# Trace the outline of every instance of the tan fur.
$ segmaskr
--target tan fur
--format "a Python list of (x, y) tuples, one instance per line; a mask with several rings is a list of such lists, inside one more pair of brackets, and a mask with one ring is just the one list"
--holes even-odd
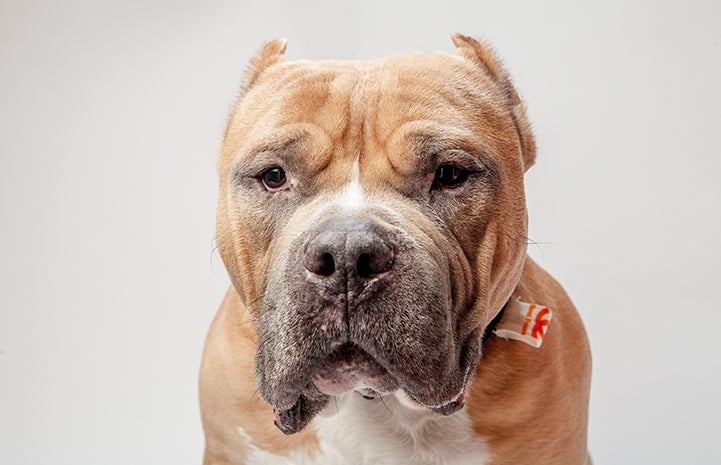
[[(217, 223), (217, 244), (233, 284), (209, 331), (200, 378), (201, 407), (206, 438), (205, 464), (225, 463), (242, 464), (251, 450), (236, 431), (241, 425), (255, 448), (281, 454), (300, 449), (313, 458), (320, 448), (311, 428), (287, 438), (272, 425), (272, 409), (258, 398), (253, 372), (258, 318), (270, 265), (283, 254), (287, 236), (312, 220), (313, 202), (300, 208), (289, 218), (285, 234), (264, 223), (262, 207), (236, 200), (233, 188), (233, 169), (268, 147), (279, 147), (295, 137), (305, 165), (318, 185), (317, 200), (336, 194), (348, 180), (354, 160), (360, 156), (360, 181), (368, 198), (392, 207), (411, 229), (416, 228), (431, 238), (439, 234), (430, 222), (401, 198), (405, 184), (416, 168), (414, 134), (432, 131), (467, 145), (471, 151), (491, 154), (499, 168), (499, 187), (490, 205), (465, 205), (451, 229), (459, 238), (461, 250), (443, 252), (470, 257), (467, 262), (459, 261), (453, 273), (455, 291), (465, 305), (461, 312), (463, 335), (482, 330), (511, 296), (551, 307), (555, 314), (544, 345), (538, 350), (517, 342), (488, 337), (475, 378), (467, 391), (467, 407), (476, 433), (488, 442), (494, 463), (579, 464), (587, 460), (586, 433), (590, 356), (583, 327), (574, 307), (560, 286), (525, 255), (526, 216), (522, 175), (535, 161), (535, 144), (523, 106), (504, 68), (488, 46), (460, 34), (452, 35), (461, 59), (443, 54), (414, 54), (370, 62), (283, 62), (284, 39), (267, 43), (253, 60), (243, 85), (243, 93), (229, 122), (218, 163), (220, 183)], [(476, 231), (464, 227), (469, 224), (480, 225)]]
[(488, 440), (491, 450), (507, 463), (584, 464), (588, 459), (586, 440), (587, 410), (590, 381), (590, 352), (584, 327), (572, 303), (560, 285), (528, 257), (522, 277), (512, 296), (526, 302), (537, 302), (553, 309), (553, 319), (540, 350), (515, 341), (491, 337), (484, 345), (484, 356), (470, 389), (468, 407), (477, 433)]
[(253, 359), (257, 342), (249, 314), (245, 312), (236, 292), (230, 288), (211, 326), (201, 368), (200, 401), (204, 428), (206, 436), (206, 449), (204, 464), (216, 464), (220, 463), (237, 464), (244, 463), (247, 448), (237, 431), (241, 425), (259, 448), (283, 454), (294, 448), (305, 449), (311, 457), (317, 452), (317, 443), (312, 432), (308, 431), (289, 437), (283, 435), (272, 425), (272, 409), (257, 396), (257, 389), (253, 377)]
[(287, 43), (286, 39), (282, 38), (278, 38), (265, 44), (251, 62), (245, 76), (241, 91), (243, 93), (249, 89), (255, 82), (258, 77), (269, 67), (283, 60), (282, 56), (285, 52)]
[(467, 58), (477, 60), (486, 70), (496, 82), (507, 99), (513, 113), (514, 123), (517, 127), (522, 146), (524, 165), (525, 170), (529, 169), (535, 161), (536, 150), (535, 143), (530, 124), (527, 118), (524, 106), (518, 94), (500, 60), (493, 52), (492, 48), (489, 44), (477, 41), (467, 36), (456, 33), (452, 35), (453, 42), (458, 48), (458, 54)]

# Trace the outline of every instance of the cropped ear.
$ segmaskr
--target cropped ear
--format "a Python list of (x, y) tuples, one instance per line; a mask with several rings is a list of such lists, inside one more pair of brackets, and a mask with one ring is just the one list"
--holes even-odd
[(525, 107), (511, 81), (508, 73), (490, 45), (459, 33), (454, 33), (451, 37), (454, 44), (457, 48), (458, 55), (462, 56), (478, 64), (494, 81), (505, 98), (511, 110), (512, 117), (518, 133), (521, 144), (524, 171), (529, 169), (534, 164), (536, 152), (535, 142), (530, 123), (526, 115)]
[(251, 88), (254, 83), (264, 70), (273, 65), (284, 61), (284, 55), (286, 48), (287, 40), (281, 37), (268, 42), (263, 45), (256, 55), (250, 62), (247, 72), (245, 74), (241, 90), (241, 95)]

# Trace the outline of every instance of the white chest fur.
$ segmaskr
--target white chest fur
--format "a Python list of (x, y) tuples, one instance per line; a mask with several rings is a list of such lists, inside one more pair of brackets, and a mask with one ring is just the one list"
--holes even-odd
[(248, 458), (248, 465), (274, 464), (295, 465), (481, 465), (488, 462), (489, 454), (483, 440), (472, 434), (471, 422), (465, 409), (446, 417), (425, 410), (419, 410), (405, 406), (394, 396), (388, 396), (383, 399), (365, 399), (354, 393), (346, 393), (331, 401), (328, 407), (308, 426), (316, 429), (321, 452), (313, 457), (293, 452), (287, 456), (279, 456), (255, 449)]

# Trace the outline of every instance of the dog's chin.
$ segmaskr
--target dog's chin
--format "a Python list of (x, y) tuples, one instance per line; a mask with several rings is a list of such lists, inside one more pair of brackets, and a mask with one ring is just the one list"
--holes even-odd
[(366, 392), (371, 391), (378, 394), (384, 394), (392, 392), (401, 386), (392, 374), (367, 352), (357, 345), (349, 342), (342, 345), (327, 356), (313, 372), (311, 379), (320, 392), (330, 396), (338, 395), (349, 391), (356, 390)]
[(309, 381), (292, 406), (283, 408), (274, 407), (274, 423), (284, 434), (293, 434), (304, 428), (326, 405), (331, 397), (351, 391), (355, 391), (364, 396), (370, 398), (396, 393), (406, 406), (418, 409), (427, 409), (443, 415), (449, 415), (461, 409), (464, 405), (465, 382), (456, 396), (431, 404), (419, 401), (411, 390), (394, 375), (392, 370), (387, 369), (375, 358), (357, 344), (348, 342), (341, 345), (319, 362), (311, 372)]
[(399, 382), (374, 358), (356, 344), (348, 342), (341, 345), (325, 357), (310, 371), (309, 380), (292, 406), (284, 408), (274, 407), (274, 423), (284, 434), (293, 434), (303, 429), (325, 406), (331, 397), (355, 390), (367, 396), (373, 396), (392, 392), (399, 388)]

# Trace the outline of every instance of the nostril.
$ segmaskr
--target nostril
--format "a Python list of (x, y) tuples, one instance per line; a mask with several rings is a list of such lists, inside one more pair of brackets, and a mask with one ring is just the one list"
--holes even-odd
[(369, 226), (363, 225), (332, 223), (308, 238), (300, 259), (303, 267), (310, 273), (305, 275), (314, 285), (335, 286), (346, 288), (350, 280), (363, 286), (369, 281), (391, 270), (395, 257), (394, 245), (383, 238)]
[(371, 246), (367, 247), (366, 251), (359, 254), (356, 264), (356, 269), (357, 275), (361, 278), (371, 278), (390, 270), (394, 260), (394, 254), (392, 249), (384, 244), (375, 243)]
[(319, 252), (315, 253), (307, 254), (304, 261), (304, 265), (307, 270), (315, 274), (325, 277), (331, 276), (335, 271), (335, 261), (332, 254), (328, 252)]
[(361, 253), (358, 258), (357, 265), (357, 272), (359, 277), (364, 278), (370, 278), (373, 273), (371, 269), (370, 258), (369, 254)]
[(324, 253), (320, 255), (318, 262), (318, 267), (316, 273), (323, 276), (329, 276), (333, 274), (335, 270), (335, 262), (332, 255), (329, 253)]

